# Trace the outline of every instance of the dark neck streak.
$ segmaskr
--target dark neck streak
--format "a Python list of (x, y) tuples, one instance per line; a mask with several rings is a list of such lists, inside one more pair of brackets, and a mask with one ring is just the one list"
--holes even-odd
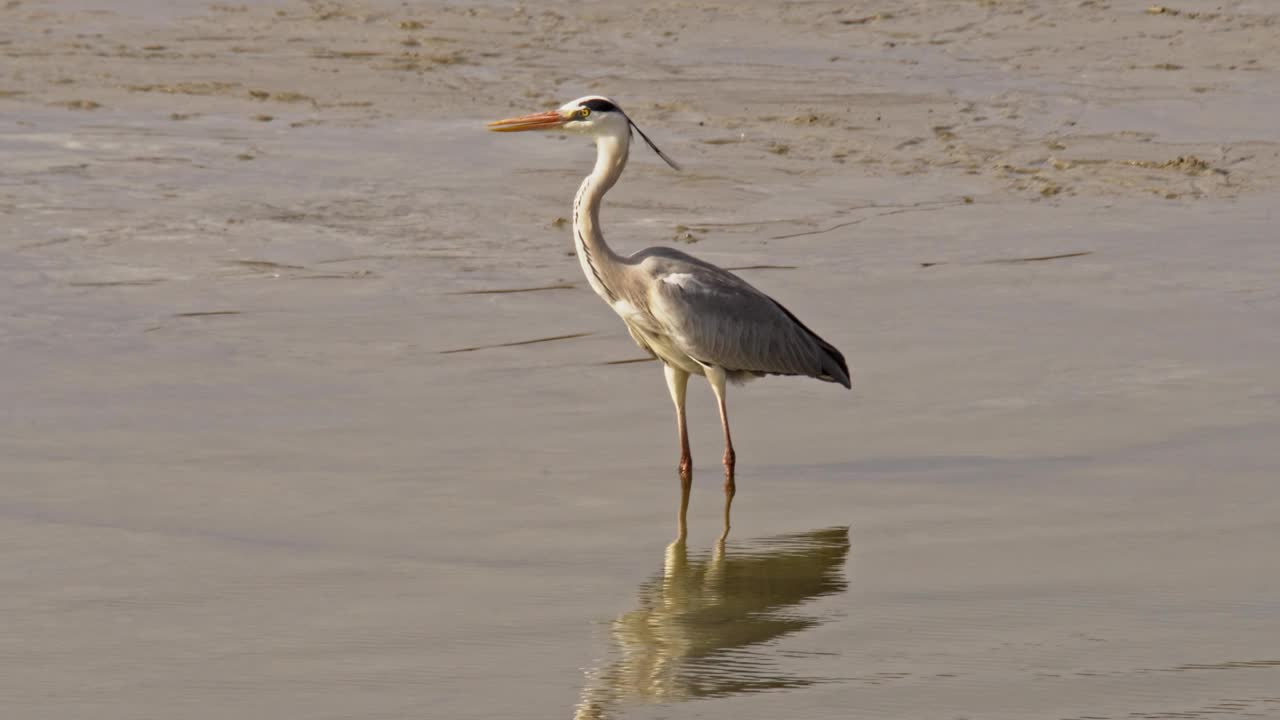
[(605, 243), (599, 222), (599, 209), (604, 195), (616, 182), (625, 166), (628, 148), (627, 138), (620, 139), (605, 137), (597, 140), (598, 156), (593, 172), (583, 181), (575, 199), (573, 223), (575, 244), (582, 266), (594, 291), (612, 306), (618, 299), (617, 287), (625, 260), (618, 255)]
[(590, 191), (591, 179), (589, 176), (583, 183), (575, 199), (573, 224), (575, 236), (575, 245), (581, 257), (582, 262), (598, 284), (593, 283), (593, 288), (597, 287), (603, 290), (606, 301), (612, 305), (618, 298), (609, 287), (602, 276), (592, 256), (591, 247), (592, 243), (587, 240), (584, 229), (584, 224), (580, 219), (580, 215), (583, 211), (583, 197)]

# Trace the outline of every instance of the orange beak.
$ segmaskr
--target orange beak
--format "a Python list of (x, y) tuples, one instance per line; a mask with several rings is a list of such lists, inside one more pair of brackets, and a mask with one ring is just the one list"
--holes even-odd
[(534, 130), (543, 130), (562, 127), (567, 121), (557, 109), (549, 111), (500, 120), (488, 123), (489, 130), (500, 132), (512, 132)]

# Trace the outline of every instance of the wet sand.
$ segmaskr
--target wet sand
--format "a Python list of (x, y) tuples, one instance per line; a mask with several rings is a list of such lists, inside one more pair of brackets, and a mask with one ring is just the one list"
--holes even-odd
[[(1280, 289), (1274, 200), (1280, 173), (1280, 14), (1268, 2), (940, 2), (592, 4), (552, 10), (530, 4), (23, 2), (0, 5), (0, 587), (0, 699), (13, 718), (518, 718), (1167, 718), (1280, 716), (1280, 492)], [(711, 394), (696, 382), (689, 398), (695, 475), (689, 547), (669, 548), (678, 496), (673, 419), (661, 374), (582, 281), (562, 217), (593, 152), (581, 139), (485, 134), (483, 122), (594, 92), (610, 93), (686, 171), (675, 175), (641, 147), (604, 208), (605, 233), (620, 251), (670, 243), (743, 273), (846, 353), (855, 374), (852, 394), (817, 382), (770, 378), (730, 393), (740, 478), (731, 539), (720, 549), (719, 434)]]

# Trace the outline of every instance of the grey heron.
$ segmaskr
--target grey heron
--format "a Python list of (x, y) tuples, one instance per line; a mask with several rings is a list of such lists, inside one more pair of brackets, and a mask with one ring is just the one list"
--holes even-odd
[(610, 98), (586, 95), (556, 109), (488, 123), (491, 130), (502, 132), (553, 130), (593, 138), (598, 152), (593, 171), (584, 179), (574, 199), (572, 231), (577, 255), (588, 284), (622, 319), (635, 342), (664, 363), (665, 378), (674, 404), (681, 454), (677, 470), (682, 485), (677, 537), (682, 540), (687, 534), (686, 518), (692, 479), (692, 461), (688, 441), (685, 406), (687, 384), (690, 374), (705, 375), (717, 400), (724, 437), (724, 533), (729, 531), (729, 509), (736, 491), (734, 452), (725, 400), (727, 382), (738, 383), (766, 375), (799, 375), (851, 387), (848, 365), (840, 351), (813, 332), (782, 305), (731, 272), (672, 248), (652, 247), (624, 257), (608, 247), (600, 228), (600, 205), (605, 194), (614, 186), (625, 168), (633, 129), (672, 169), (679, 169)]

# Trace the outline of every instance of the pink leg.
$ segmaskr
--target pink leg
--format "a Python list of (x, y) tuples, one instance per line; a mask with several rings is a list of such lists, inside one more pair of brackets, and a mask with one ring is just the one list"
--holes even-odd
[(692, 482), (692, 462), (688, 439), (685, 407), (688, 373), (666, 364), (665, 373), (668, 386), (675, 406), (681, 454), (678, 466), (678, 472), (681, 483), (681, 496), (678, 519), (678, 542), (683, 542), (687, 536), (687, 514)]
[(717, 400), (719, 412), (724, 434), (725, 450), (723, 461), (725, 473), (724, 490), (725, 498), (722, 539), (727, 537), (730, 527), (730, 511), (732, 502), (736, 492), (735, 474), (736, 456), (732, 443), (725, 399), (726, 374), (719, 368), (708, 368), (707, 376)]

